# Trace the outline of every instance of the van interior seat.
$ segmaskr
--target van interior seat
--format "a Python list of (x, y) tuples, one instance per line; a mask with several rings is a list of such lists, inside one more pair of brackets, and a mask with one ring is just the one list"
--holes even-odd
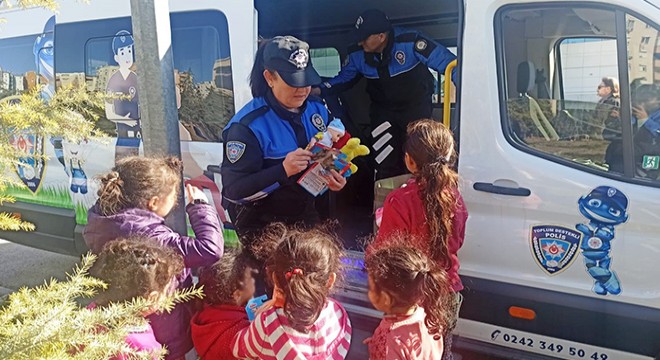
[(536, 85), (536, 68), (532, 62), (528, 61), (523, 61), (518, 65), (517, 72), (517, 91), (519, 94), (520, 99), (524, 99), (529, 105), (529, 115), (534, 125), (546, 140), (559, 140), (559, 136), (552, 125), (543, 112), (536, 99), (533, 98), (529, 93), (533, 90)]

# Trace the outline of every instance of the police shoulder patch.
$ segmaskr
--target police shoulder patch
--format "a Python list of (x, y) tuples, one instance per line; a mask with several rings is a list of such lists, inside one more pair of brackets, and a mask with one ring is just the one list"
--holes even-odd
[(241, 158), (245, 151), (246, 147), (244, 143), (237, 141), (228, 141), (226, 144), (226, 154), (227, 158), (231, 163), (235, 163)]
[(315, 128), (321, 132), (325, 132), (326, 130), (326, 126), (324, 121), (321, 115), (317, 113), (316, 113), (312, 115), (311, 120), (312, 124)]

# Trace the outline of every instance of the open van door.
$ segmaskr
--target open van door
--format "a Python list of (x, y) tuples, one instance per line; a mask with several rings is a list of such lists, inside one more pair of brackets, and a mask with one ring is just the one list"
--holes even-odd
[[(624, 359), (650, 358), (660, 354), (660, 336), (656, 330), (660, 319), (660, 269), (657, 265), (660, 252), (660, 179), (657, 175), (660, 148), (639, 145), (643, 119), (633, 117), (637, 82), (654, 87), (660, 82), (660, 9), (650, 1), (611, 1), (607, 4), (545, 1), (493, 6), (467, 7), (463, 48), (459, 174), (463, 180), (461, 190), (470, 213), (465, 243), (460, 252), (461, 272), (466, 289), (458, 335), (485, 343), (561, 358)], [(619, 106), (599, 100), (596, 89), (606, 75), (620, 81)], [(658, 107), (647, 107), (650, 122)], [(660, 92), (652, 92), (651, 99), (660, 100)], [(491, 38), (495, 45), (495, 57), (492, 51)]]

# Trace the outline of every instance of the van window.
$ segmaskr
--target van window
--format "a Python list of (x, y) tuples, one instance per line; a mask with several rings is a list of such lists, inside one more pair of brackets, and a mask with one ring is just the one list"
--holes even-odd
[[(505, 89), (504, 96), (504, 120), (505, 132), (514, 143), (522, 149), (550, 159), (592, 171), (608, 173), (612, 166), (623, 166), (620, 154), (610, 155), (611, 142), (620, 140), (620, 132), (615, 125), (618, 120), (619, 100), (616, 94), (607, 94), (601, 86), (603, 77), (617, 78), (618, 70), (616, 44), (616, 24), (614, 11), (584, 7), (550, 7), (531, 11), (523, 6), (514, 6), (500, 12), (500, 21), (503, 67)], [(538, 26), (539, 19), (543, 19), (543, 26)]]
[(310, 55), (314, 67), (317, 71), (321, 77), (331, 78), (335, 76), (339, 73), (341, 66), (340, 56), (338, 51), (334, 48), (319, 48), (317, 49), (310, 49)]
[(657, 183), (660, 179), (660, 48), (658, 26), (651, 24), (627, 13), (626, 18), (627, 24), (633, 24), (627, 33), (627, 47), (629, 66), (629, 73), (632, 109), (633, 140), (635, 177)]
[(37, 82), (36, 66), (35, 55), (33, 51), (37, 35), (4, 39), (0, 40), (0, 100), (7, 97), (16, 95), (21, 93), (25, 90), (32, 89), (36, 86)]
[[(171, 14), (173, 56), (175, 71), (175, 81), (177, 88), (177, 104), (181, 126), (180, 133), (183, 141), (220, 141), (220, 133), (234, 113), (233, 85), (227, 21), (225, 15), (216, 11), (192, 12)], [(58, 28), (58, 38), (63, 37), (61, 33), (69, 34), (74, 31), (87, 35), (84, 40), (84, 69), (77, 69), (69, 49), (75, 42), (62, 46), (58, 43), (58, 65), (58, 79), (63, 86), (68, 81), (77, 80), (84, 75), (89, 89), (108, 91), (116, 86), (119, 90), (127, 86), (121, 85), (137, 79), (139, 75), (139, 64), (133, 63), (128, 70), (121, 69), (118, 62), (123, 59), (132, 63), (130, 54), (119, 53), (120, 46), (130, 47), (132, 40), (130, 18), (121, 18), (75, 24), (65, 24)], [(106, 109), (106, 119), (115, 120), (128, 118), (137, 120), (139, 116), (138, 100), (134, 100), (136, 106), (129, 106), (128, 100), (114, 108), (109, 105)], [(122, 81), (112, 81), (119, 79), (118, 74), (122, 75)]]

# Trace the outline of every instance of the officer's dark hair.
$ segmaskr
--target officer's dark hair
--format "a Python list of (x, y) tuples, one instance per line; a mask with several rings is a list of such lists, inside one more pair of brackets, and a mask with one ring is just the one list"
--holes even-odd
[[(249, 81), (253, 98), (265, 96), (269, 88), (266, 80), (264, 77), (263, 73), (266, 68), (264, 64), (264, 50), (266, 46), (272, 39), (261, 39), (259, 42), (259, 46), (257, 51), (255, 55), (255, 60), (251, 72)], [(269, 71), (274, 72), (273, 70), (269, 69)]]

